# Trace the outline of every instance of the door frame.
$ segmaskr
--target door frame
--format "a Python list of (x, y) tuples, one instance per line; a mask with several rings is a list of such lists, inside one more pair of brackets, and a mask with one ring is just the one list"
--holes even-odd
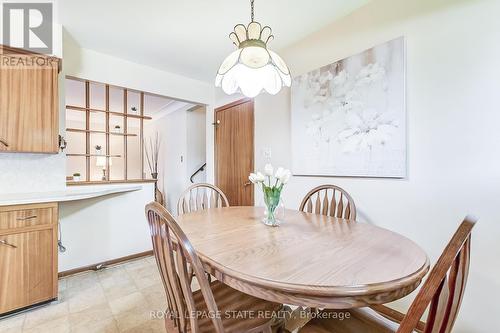
[[(217, 116), (218, 112), (228, 109), (235, 106), (249, 102), (251, 103), (252, 115), (253, 120), (251, 129), (252, 131), (252, 137), (253, 139), (251, 143), (252, 155), (251, 159), (252, 171), (254, 171), (255, 167), (255, 103), (254, 99), (245, 97), (214, 109), (214, 119), (213, 123), (214, 131), (213, 139), (214, 147), (214, 157), (213, 155), (214, 163), (214, 184), (218, 187), (218, 181), (217, 176), (218, 172), (217, 146), (216, 142), (217, 138)], [(255, 190), (253, 187), (252, 192), (252, 198), (254, 202), (251, 204), (255, 204)]]

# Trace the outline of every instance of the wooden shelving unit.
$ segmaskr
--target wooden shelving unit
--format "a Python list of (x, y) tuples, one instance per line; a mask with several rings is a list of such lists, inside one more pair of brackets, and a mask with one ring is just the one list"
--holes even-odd
[(72, 132), (91, 133), (95, 133), (111, 135), (126, 136), (137, 136), (137, 134), (125, 133), (112, 132), (96, 130), (87, 130), (72, 128), (66, 128), (66, 131)]
[[(65, 79), (82, 82), (84, 85), (84, 101), (81, 106), (70, 103), (66, 104), (66, 111), (81, 112), (85, 114), (85, 128), (76, 128), (69, 126), (66, 130), (67, 132), (82, 133), (85, 135), (85, 153), (69, 153), (65, 156), (72, 157), (85, 157), (85, 176), (83, 180), (77, 182), (67, 181), (67, 185), (99, 184), (127, 182), (149, 181), (143, 178), (144, 162), (144, 148), (143, 144), (144, 130), (144, 120), (151, 120), (152, 117), (144, 115), (144, 92), (137, 91), (102, 83), (70, 77)], [(137, 179), (137, 170), (129, 177), (130, 166), (127, 158), (129, 151), (129, 143), (128, 139), (133, 137), (138, 137), (139, 141), (140, 151), (138, 155), (140, 159), (140, 169), (141, 179)], [(91, 174), (91, 157), (106, 156), (106, 165), (105, 167), (107, 179), (103, 181), (93, 180)], [(110, 87), (117, 88), (121, 90), (123, 94), (123, 112), (110, 111)], [(110, 158), (123, 158), (123, 179), (119, 180), (110, 180)], [(91, 84), (96, 84), (104, 89), (104, 107), (91, 105)], [(123, 154), (112, 154), (110, 151), (110, 136), (119, 136), (123, 137)], [(106, 135), (102, 144), (104, 147), (103, 154), (94, 154), (92, 145), (96, 144), (91, 139), (91, 134), (101, 134)], [(105, 124), (97, 129), (93, 129), (91, 123), (91, 113), (97, 113), (104, 114), (104, 120)], [(117, 117), (122, 117), (123, 121), (119, 120), (122, 132), (113, 132), (110, 123), (110, 116)], [(129, 92), (134, 94), (137, 107), (137, 113), (129, 113)], [(138, 130), (133, 133), (129, 133), (129, 123), (128, 119), (139, 119)], [(133, 142), (136, 147), (136, 141)]]
[(119, 112), (109, 111), (97, 109), (80, 107), (76, 106), (68, 105), (66, 105), (66, 109), (68, 109), (78, 111), (85, 112), (88, 110), (90, 112), (95, 112), (106, 113), (118, 116), (126, 117), (131, 118), (143, 119), (147, 120), (151, 120), (152, 118), (148, 116), (144, 116), (133, 114), (126, 114)]

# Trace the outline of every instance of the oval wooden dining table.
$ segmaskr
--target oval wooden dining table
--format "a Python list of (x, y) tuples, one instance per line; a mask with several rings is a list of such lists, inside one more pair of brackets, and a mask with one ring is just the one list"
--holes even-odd
[(261, 222), (264, 212), (262, 207), (228, 207), (208, 209), (182, 215), (178, 217), (179, 224), (188, 237), (208, 272), (227, 285), (248, 294), (271, 301), (287, 304), (318, 308), (345, 309), (387, 303), (403, 297), (415, 290), (429, 269), (429, 261), (427, 255), (417, 244), (401, 235), (373, 225), (286, 209), (282, 225), (278, 227), (268, 227)]

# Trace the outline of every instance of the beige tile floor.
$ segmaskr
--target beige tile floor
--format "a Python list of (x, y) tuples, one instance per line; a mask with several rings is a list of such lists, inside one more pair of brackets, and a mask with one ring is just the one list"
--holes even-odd
[(86, 272), (59, 280), (59, 298), (57, 302), (6, 319), (0, 320), (0, 333), (29, 332), (47, 332), (51, 333), (68, 332), (83, 332), (87, 333), (100, 332), (112, 333), (117, 332), (165, 332), (163, 319), (151, 319), (151, 311), (161, 311), (165, 309), (165, 296), (158, 271), (153, 256), (110, 267), (96, 272)]

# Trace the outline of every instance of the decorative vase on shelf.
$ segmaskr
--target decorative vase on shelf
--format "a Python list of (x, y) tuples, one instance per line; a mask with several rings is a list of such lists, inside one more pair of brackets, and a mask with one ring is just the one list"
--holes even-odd
[(289, 180), (291, 176), (291, 172), (288, 170), (281, 167), (277, 169), (275, 174), (271, 164), (267, 164), (265, 167), (264, 173), (259, 172), (250, 174), (249, 179), (252, 183), (261, 185), (263, 190), (264, 200), (266, 207), (265, 215), (262, 221), (265, 225), (275, 227), (279, 226), (282, 221), (278, 218), (277, 209), (280, 205), (281, 199), (281, 193), (284, 186)]

